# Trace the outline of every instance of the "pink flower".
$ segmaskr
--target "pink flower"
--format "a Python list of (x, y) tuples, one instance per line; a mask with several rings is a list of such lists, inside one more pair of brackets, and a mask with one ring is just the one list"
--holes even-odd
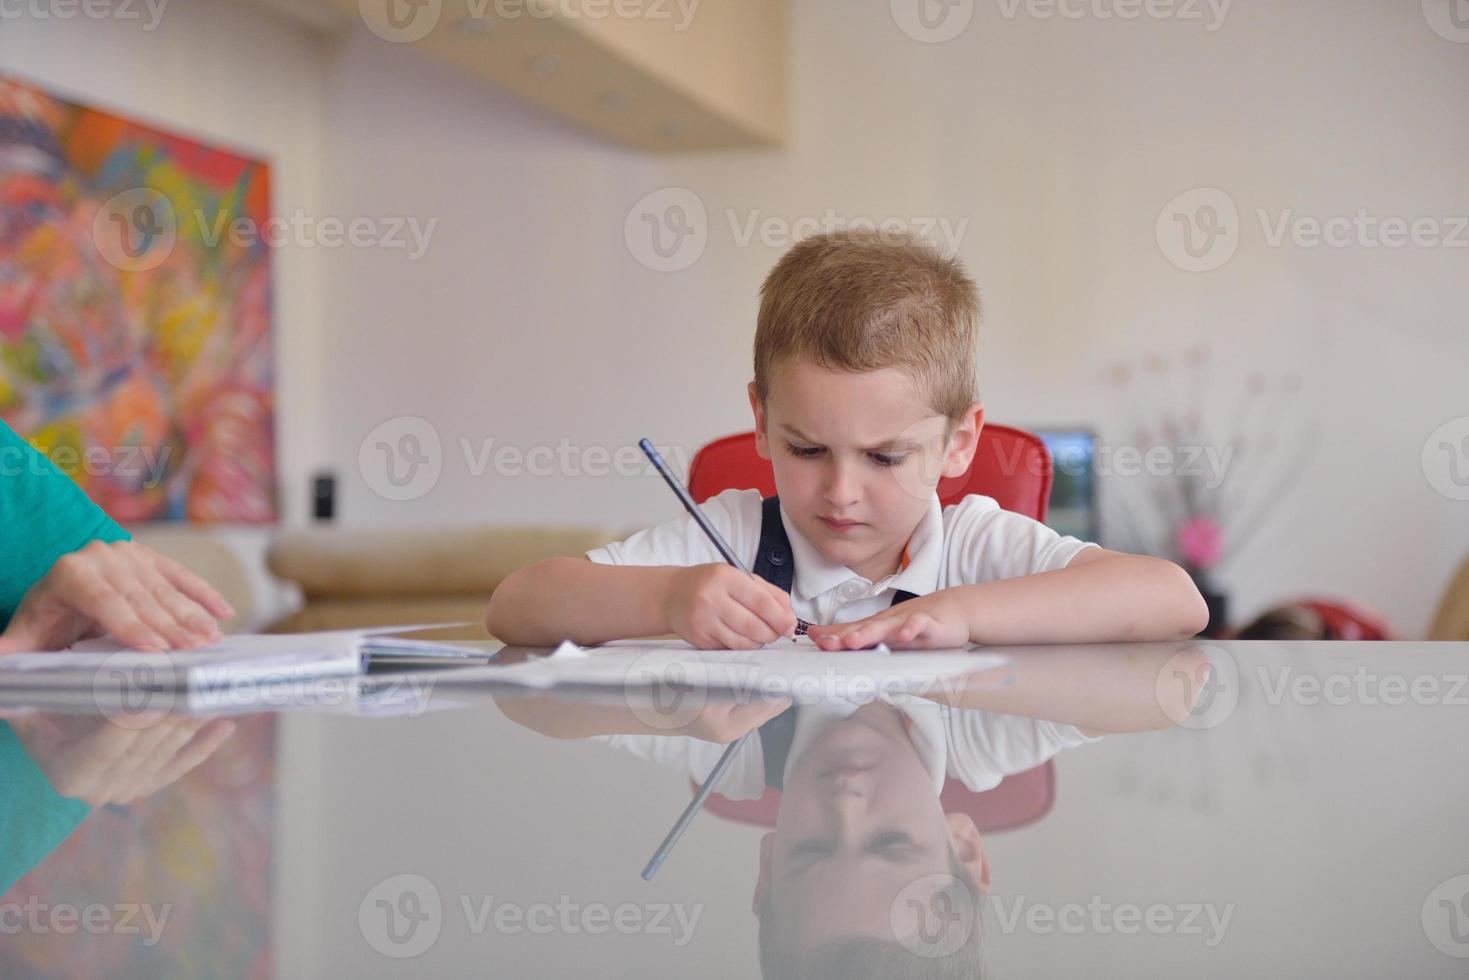
[(1176, 542), (1178, 550), (1185, 564), (1192, 569), (1207, 570), (1215, 565), (1221, 558), (1224, 545), (1223, 534), (1213, 519), (1206, 516), (1196, 515), (1183, 523), (1178, 529)]

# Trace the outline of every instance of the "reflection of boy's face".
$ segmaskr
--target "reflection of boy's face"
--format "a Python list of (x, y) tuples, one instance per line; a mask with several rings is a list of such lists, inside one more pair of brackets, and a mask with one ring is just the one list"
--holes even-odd
[(755, 905), (768, 888), (792, 942), (812, 947), (833, 939), (859, 935), (894, 938), (890, 915), (894, 898), (917, 879), (949, 873), (951, 846), (977, 883), (987, 877), (975, 825), (965, 814), (944, 815), (930, 775), (904, 729), (900, 711), (884, 703), (871, 703), (827, 729), (793, 765), (785, 781), (775, 830), (761, 841), (761, 867)]
[(750, 400), (755, 413), (757, 451), (771, 461), (783, 508), (801, 532), (827, 559), (875, 582), (896, 570), (901, 550), (924, 514), (940, 476), (955, 476), (968, 469), (977, 432), (973, 414), (946, 445), (946, 418), (934, 413), (915, 379), (906, 371), (891, 367), (859, 373), (826, 369), (798, 359), (779, 364), (771, 374), (766, 402), (762, 407), (750, 385)]

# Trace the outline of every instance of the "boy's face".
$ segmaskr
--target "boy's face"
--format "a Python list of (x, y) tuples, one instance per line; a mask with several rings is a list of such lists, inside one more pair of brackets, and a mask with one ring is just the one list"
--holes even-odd
[(893, 901), (896, 895), (924, 900), (915, 887), (936, 889), (947, 880), (951, 847), (976, 882), (987, 882), (988, 872), (973, 821), (965, 815), (944, 813), (928, 772), (903, 728), (898, 710), (875, 702), (828, 728), (792, 766), (785, 783), (775, 829), (761, 841), (761, 866), (754, 903), (756, 909), (767, 890), (778, 897), (781, 918), (793, 942), (808, 948), (839, 938), (860, 935), (894, 939)]
[(962, 475), (970, 466), (982, 421), (982, 408), (977, 402), (946, 439), (950, 421), (930, 408), (927, 396), (907, 372), (893, 367), (859, 373), (827, 369), (798, 359), (778, 364), (770, 378), (767, 402), (761, 406), (751, 382), (748, 392), (755, 417), (757, 452), (771, 461), (782, 506), (802, 534), (829, 560), (875, 582), (896, 571), (901, 552), (922, 517), (941, 478)]

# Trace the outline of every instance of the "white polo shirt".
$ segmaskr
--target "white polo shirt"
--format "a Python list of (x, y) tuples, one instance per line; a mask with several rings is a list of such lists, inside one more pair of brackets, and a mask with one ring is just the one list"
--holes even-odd
[[(897, 589), (921, 595), (946, 588), (1016, 577), (1063, 568), (1083, 549), (1098, 546), (1059, 534), (1037, 521), (1002, 509), (991, 497), (970, 494), (958, 503), (943, 508), (936, 493), (908, 542), (908, 565), (876, 583), (824, 558), (781, 509), (795, 564), (791, 603), (796, 617), (822, 625), (860, 620), (888, 608)], [(917, 698), (898, 705), (913, 721), (909, 736), (940, 792), (947, 774), (977, 792), (995, 787), (1004, 776), (1037, 766), (1066, 747), (1093, 740), (1073, 726), (986, 711), (955, 709)], [(647, 529), (585, 554), (603, 564), (688, 566), (724, 560), (690, 516)], [(594, 738), (679, 771), (702, 783), (726, 746), (686, 736), (617, 735)], [(701, 504), (702, 511), (748, 568), (755, 566), (762, 520), (760, 491), (731, 489)], [(757, 799), (764, 791), (763, 757), (757, 730), (732, 762), (719, 791), (730, 799)], [(786, 771), (822, 730), (856, 710), (857, 704), (802, 706)]]
[[(950, 775), (975, 793), (996, 787), (1005, 776), (1034, 768), (1066, 748), (1098, 739), (1070, 725), (976, 709), (959, 709), (913, 697), (896, 706), (913, 721), (908, 735), (920, 760), (929, 773), (937, 795)], [(673, 769), (702, 784), (728, 746), (692, 737), (638, 734), (591, 736), (596, 740)], [(732, 760), (717, 790), (730, 800), (758, 799), (765, 789), (761, 734), (757, 728)], [(826, 728), (853, 713), (859, 705), (845, 702), (801, 706), (785, 771), (786, 775)]]
[[(781, 511), (795, 563), (791, 606), (796, 617), (821, 625), (850, 622), (871, 616), (889, 607), (897, 589), (921, 595), (951, 587), (1017, 577), (1065, 567), (1082, 549), (1098, 546), (1059, 533), (1030, 518), (1001, 509), (991, 497), (970, 494), (958, 503), (942, 508), (935, 492), (908, 542), (909, 565), (876, 583), (826, 559), (799, 531), (781, 504)], [(685, 516), (585, 553), (587, 558), (604, 564), (689, 566), (723, 561), (722, 556), (691, 517)], [(725, 491), (701, 504), (701, 510), (747, 567), (755, 567), (762, 520), (762, 497), (757, 489)]]

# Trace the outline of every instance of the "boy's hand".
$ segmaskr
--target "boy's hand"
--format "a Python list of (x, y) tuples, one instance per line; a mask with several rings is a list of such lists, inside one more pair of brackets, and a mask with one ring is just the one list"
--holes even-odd
[(707, 705), (701, 710), (696, 718), (683, 728), (656, 732), (661, 735), (685, 735), (721, 744), (727, 744), (754, 730), (790, 707), (792, 702), (787, 698), (775, 700), (756, 699), (748, 703), (737, 703), (728, 701)]
[(671, 629), (692, 646), (702, 649), (753, 649), (794, 633), (796, 622), (787, 593), (756, 576), (746, 574), (726, 563), (711, 563), (681, 569), (665, 598), (665, 611)]
[(849, 623), (810, 627), (808, 634), (820, 649), (831, 651), (867, 648), (883, 642), (893, 649), (928, 649), (967, 646), (971, 642), (968, 619), (962, 606), (944, 590), (912, 599), (867, 618)]
[(25, 594), (0, 641), (0, 654), (22, 651), (62, 649), (83, 637), (107, 633), (127, 647), (162, 650), (200, 646), (220, 639), (217, 620), (233, 616), (233, 610), (214, 588), (176, 562), (134, 542), (105, 543), (96, 541), (57, 560), (48, 573)]

